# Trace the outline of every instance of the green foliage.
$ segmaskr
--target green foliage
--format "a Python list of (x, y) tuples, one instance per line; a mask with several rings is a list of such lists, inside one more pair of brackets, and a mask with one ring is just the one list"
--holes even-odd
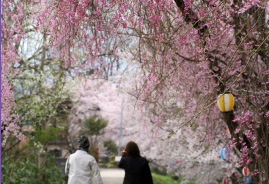
[(117, 154), (117, 146), (115, 142), (113, 140), (109, 139), (110, 140), (105, 140), (104, 142), (104, 146), (109, 153), (110, 154)]
[(38, 178), (37, 180), (38, 173), (38, 169), (37, 160), (35, 163), (34, 160), (36, 160), (31, 157), (29, 157), (29, 160), (19, 161), (14, 161), (10, 158), (7, 156), (5, 156), (1, 161), (1, 179), (2, 183), (7, 183), (5, 184), (13, 183), (17, 183), (15, 182), (22, 183), (38, 183)]
[(164, 167), (162, 170), (161, 170), (156, 167), (152, 167), (154, 168), (151, 168), (151, 172), (155, 173), (159, 175), (166, 175), (166, 171)]
[(118, 167), (118, 163), (120, 163), (114, 160), (110, 160), (109, 163), (108, 167), (109, 166), (111, 168), (117, 168)]
[(63, 181), (65, 176), (62, 176), (59, 168), (57, 168), (54, 161), (55, 159), (54, 157), (50, 157), (48, 158), (47, 158), (46, 162), (43, 163), (40, 170), (39, 170), (41, 174), (41, 178), (43, 178), (44, 182), (44, 183), (51, 184), (62, 184)]
[(63, 178), (58, 168), (56, 168), (54, 162), (53, 164), (53, 159), (49, 159), (44, 163), (40, 169), (38, 167), (38, 158), (36, 154), (31, 154), (26, 157), (18, 159), (15, 159), (8, 156), (3, 157), (1, 161), (1, 183), (8, 184), (20, 183), (21, 184), (62, 184)]
[(170, 176), (166, 175), (162, 175), (154, 173), (152, 173), (153, 181), (154, 184), (180, 184), (180, 181), (173, 180)]
[(64, 131), (60, 128), (54, 127), (49, 127), (46, 129), (38, 129), (36, 130), (34, 135), (31, 140), (31, 142), (38, 142), (42, 144), (43, 145), (47, 144), (50, 141), (55, 140), (57, 139), (57, 135), (61, 132)]
[(109, 158), (108, 162), (105, 164), (105, 167), (108, 168), (117, 168), (118, 167), (118, 163), (119, 162), (115, 161), (115, 155), (110, 155)]
[(104, 133), (104, 129), (107, 125), (108, 124), (108, 120), (106, 120), (103, 118), (97, 115), (93, 115), (89, 117), (85, 119), (84, 118), (83, 124), (81, 128), (80, 134), (82, 135), (83, 134), (91, 136), (97, 135), (95, 136), (103, 135)]
[[(177, 180), (174, 180), (173, 178), (174, 174), (175, 173), (171, 172), (172, 175), (167, 175), (165, 174), (165, 170), (161, 171), (157, 168), (151, 168), (151, 171), (153, 179), (153, 183), (156, 184), (180, 184), (183, 180), (184, 182), (184, 177), (183, 175), (179, 175)], [(191, 179), (193, 180), (189, 180), (186, 184), (195, 184), (195, 179)]]

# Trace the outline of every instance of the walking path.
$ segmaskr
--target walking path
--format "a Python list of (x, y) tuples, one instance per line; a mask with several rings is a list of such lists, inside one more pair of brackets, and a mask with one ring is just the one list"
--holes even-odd
[(103, 182), (103, 184), (122, 184), (123, 182), (124, 174), (125, 174), (124, 170), (117, 168), (113, 168), (109, 169), (105, 168), (100, 168), (100, 172)]

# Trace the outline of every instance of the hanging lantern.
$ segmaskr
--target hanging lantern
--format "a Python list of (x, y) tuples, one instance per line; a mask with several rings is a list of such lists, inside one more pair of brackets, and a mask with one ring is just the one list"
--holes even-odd
[(181, 160), (179, 159), (177, 161), (179, 164)]
[(248, 168), (246, 167), (245, 166), (242, 170), (242, 174), (245, 176), (249, 176), (250, 174), (250, 172)]
[(225, 179), (222, 180), (222, 184), (231, 184), (231, 183), (230, 179), (225, 178)]
[(250, 184), (251, 182), (251, 177), (249, 175), (248, 177), (244, 177), (244, 183), (246, 184)]
[(228, 112), (232, 110), (234, 105), (234, 98), (232, 94), (220, 94), (218, 97), (217, 103), (219, 108), (222, 112)]
[(201, 174), (202, 175), (206, 174), (202, 171)]
[(224, 148), (220, 150), (220, 152), (222, 159), (226, 160), (227, 156), (228, 148)]
[(175, 163), (176, 162), (171, 162), (171, 166), (172, 164), (174, 167)]

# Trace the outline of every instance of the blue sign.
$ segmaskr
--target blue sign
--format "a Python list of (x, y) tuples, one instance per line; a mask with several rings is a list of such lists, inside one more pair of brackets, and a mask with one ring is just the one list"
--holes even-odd
[(244, 183), (246, 184), (250, 184), (251, 182), (251, 177), (250, 176), (248, 177), (244, 177)]
[(226, 154), (228, 150), (228, 148), (225, 148), (220, 150), (221, 157), (225, 160), (227, 158)]

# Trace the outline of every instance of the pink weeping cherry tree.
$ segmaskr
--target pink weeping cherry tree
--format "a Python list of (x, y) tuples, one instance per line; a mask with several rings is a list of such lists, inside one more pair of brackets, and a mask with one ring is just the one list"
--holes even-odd
[[(137, 47), (134, 52), (131, 48), (130, 52), (139, 65), (142, 72), (142, 80), (139, 80), (134, 93), (139, 100), (138, 105), (150, 112), (155, 118), (154, 124), (158, 127), (166, 126), (169, 119), (183, 119), (170, 133), (169, 137), (177, 133), (182, 126), (189, 126), (194, 129), (202, 127), (206, 132), (204, 139), (214, 144), (214, 139), (228, 127), (232, 137), (226, 141), (230, 151), (238, 155), (240, 167), (250, 167), (253, 182), (264, 183), (268, 181), (269, 171), (267, 166), (269, 161), (268, 148), (268, 130), (269, 126), (268, 117), (268, 76), (269, 57), (268, 46), (268, 11), (268, 4), (264, 1), (253, 2), (249, 1), (245, 3), (236, 1), (225, 2), (221, 1), (145, 1), (133, 5), (133, 16), (129, 17), (128, 21), (131, 31), (126, 33), (137, 41)], [(216, 107), (216, 100), (219, 94), (230, 92), (235, 96), (236, 104), (232, 111), (223, 113)]]
[(5, 143), (10, 134), (12, 134), (21, 140), (25, 137), (20, 131), (20, 125), (19, 115), (16, 113), (15, 108), (16, 105), (13, 93), (13, 87), (10, 82), (14, 76), (20, 73), (13, 67), (15, 63), (20, 61), (20, 58), (18, 56), (18, 48), (21, 40), (24, 34), (23, 25), (26, 17), (25, 10), (23, 4), (19, 1), (15, 2), (11, 1), (2, 1), (1, 6), (2, 10), (1, 11), (1, 125), (2, 145), (5, 145)]
[[(2, 36), (2, 79), (1, 98), (6, 99), (2, 103), (3, 112), (2, 129), (20, 135), (16, 122), (19, 122), (18, 115), (12, 109), (15, 105), (11, 87), (9, 82), (16, 73), (13, 63), (19, 61), (17, 46), (24, 33), (23, 26), (30, 16), (35, 25), (35, 30), (47, 34), (48, 44), (51, 48), (51, 54), (63, 62), (63, 67), (76, 66), (77, 71), (93, 69), (95, 75), (99, 75), (116, 60), (118, 45), (128, 40), (130, 44), (121, 48), (123, 52), (129, 52), (137, 62), (134, 67), (141, 69), (142, 76), (135, 87), (133, 93), (138, 99), (138, 106), (152, 115), (154, 124), (158, 127), (163, 127), (168, 119), (181, 120), (169, 135), (173, 136), (182, 126), (188, 126), (193, 129), (201, 126), (206, 132), (204, 140), (214, 144), (214, 138), (228, 126), (231, 136), (231, 140), (226, 140), (231, 151), (235, 151), (240, 159), (241, 167), (248, 166), (252, 173), (253, 181), (262, 184), (269, 180), (269, 150), (268, 134), (269, 124), (268, 119), (269, 115), (268, 80), (269, 76), (268, 29), (268, 5), (266, 0), (229, 1), (209, 0), (204, 1), (176, 0), (142, 0), (138, 1), (108, 0), (93, 1), (87, 0), (43, 0), (27, 1), (23, 4), (17, 1), (3, 1), (4, 6), (1, 18), (4, 26), (1, 30)], [(217, 95), (231, 92), (237, 100), (233, 111), (223, 113), (215, 106)], [(25, 14), (25, 9), (30, 6), (33, 10), (39, 10), (32, 14)], [(112, 39), (110, 52), (103, 52), (107, 49), (106, 41)], [(109, 62), (103, 57), (104, 53), (114, 58)]]

